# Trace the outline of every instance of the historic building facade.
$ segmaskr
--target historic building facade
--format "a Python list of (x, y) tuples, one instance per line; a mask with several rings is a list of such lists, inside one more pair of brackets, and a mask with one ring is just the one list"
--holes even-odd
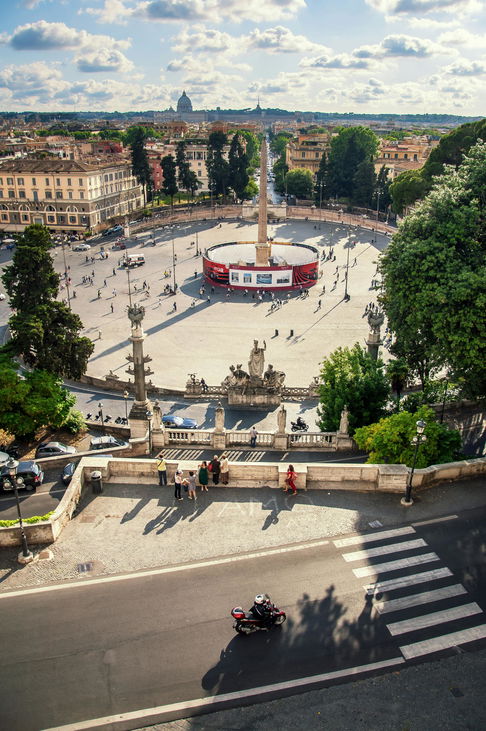
[(323, 153), (328, 153), (330, 145), (330, 135), (326, 133), (317, 133), (315, 134), (299, 134), (296, 139), (290, 140), (286, 149), (286, 163), (289, 169), (302, 168), (310, 170), (314, 176), (318, 170)]
[(123, 158), (113, 158), (89, 163), (71, 160), (47, 158), (43, 159), (28, 158), (9, 160), (0, 165), (0, 231), (19, 232), (32, 223), (44, 224), (54, 232), (80, 232), (90, 229), (94, 231), (102, 230), (110, 219), (128, 215), (143, 206), (143, 191), (133, 175), (130, 162)]

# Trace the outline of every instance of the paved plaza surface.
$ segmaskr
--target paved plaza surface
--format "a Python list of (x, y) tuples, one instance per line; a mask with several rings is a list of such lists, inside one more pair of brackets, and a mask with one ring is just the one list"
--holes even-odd
[[(323, 357), (339, 346), (352, 346), (356, 341), (364, 345), (368, 332), (368, 324), (363, 314), (366, 304), (376, 299), (374, 291), (370, 290), (380, 249), (386, 246), (389, 237), (366, 229), (339, 224), (292, 221), (269, 225), (268, 235), (276, 240), (303, 242), (316, 245), (321, 252), (328, 252), (333, 245), (336, 261), (325, 261), (321, 266), (323, 275), (304, 300), (294, 291), (289, 300), (283, 292), (284, 305), (270, 314), (268, 295), (263, 303), (235, 292), (228, 299), (226, 290), (217, 288), (213, 295), (207, 285), (205, 294), (200, 297), (202, 258), (195, 256), (197, 230), (199, 249), (227, 241), (252, 241), (257, 237), (257, 225), (243, 221), (227, 222), (205, 221), (155, 228), (155, 246), (147, 245), (153, 241), (153, 233), (136, 234), (126, 251), (144, 253), (146, 264), (130, 271), (133, 301), (145, 305), (145, 353), (152, 357), (153, 383), (163, 387), (184, 389), (188, 373), (195, 372), (211, 385), (218, 385), (229, 372), (229, 366), (241, 363), (245, 370), (254, 338), (267, 341), (266, 362), (285, 372), (287, 385), (307, 387), (318, 372)], [(126, 271), (118, 265), (124, 252), (111, 250), (113, 240), (96, 238), (89, 253), (66, 250), (66, 262), (69, 267), (76, 296), (72, 301), (73, 310), (79, 313), (85, 326), (85, 333), (94, 340), (95, 348), (88, 367), (88, 374), (104, 377), (111, 370), (122, 379), (127, 379), (125, 354), (129, 351), (128, 288)], [(166, 278), (163, 273), (172, 268), (172, 240), (177, 258), (176, 279), (179, 289), (177, 296), (163, 296), (164, 285), (173, 284), (173, 276)], [(57, 272), (64, 271), (63, 252), (58, 246), (52, 251)], [(344, 302), (344, 273), (349, 250), (349, 302)], [(0, 306), (0, 323), (8, 319), (8, 306), (4, 301)], [(110, 256), (102, 261), (99, 256), (100, 246), (104, 246)], [(81, 278), (93, 275), (93, 285), (83, 283)], [(150, 289), (148, 296), (142, 290), (144, 280)], [(2, 262), (6, 261), (10, 252), (1, 252)], [(331, 291), (337, 278), (336, 289)]]

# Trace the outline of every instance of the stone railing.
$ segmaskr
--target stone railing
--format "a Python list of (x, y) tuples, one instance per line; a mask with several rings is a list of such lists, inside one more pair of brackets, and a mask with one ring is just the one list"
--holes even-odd
[(291, 448), (305, 449), (314, 448), (337, 450), (338, 446), (337, 441), (337, 434), (334, 432), (298, 432), (296, 433), (288, 434), (288, 446)]
[[(250, 432), (245, 430), (239, 431), (226, 431), (226, 446), (229, 447), (239, 445), (244, 445), (248, 446), (250, 443)], [(257, 432), (256, 446), (261, 447), (265, 447), (269, 448), (273, 447), (274, 441), (274, 432)]]
[[(202, 447), (213, 447), (218, 450), (237, 446), (250, 446), (250, 430), (194, 430), (166, 428), (162, 429), (154, 429), (151, 436), (153, 449), (161, 449), (169, 445), (198, 445)], [(351, 438), (347, 435), (334, 432), (300, 432), (294, 433), (262, 432), (257, 432), (256, 446), (261, 449), (273, 449), (281, 451), (290, 450), (317, 450), (326, 451), (353, 450), (355, 446)]]
[(211, 446), (213, 439), (213, 431), (191, 430), (166, 429), (165, 432), (167, 436), (167, 443), (171, 445), (178, 444), (196, 444), (206, 446)]

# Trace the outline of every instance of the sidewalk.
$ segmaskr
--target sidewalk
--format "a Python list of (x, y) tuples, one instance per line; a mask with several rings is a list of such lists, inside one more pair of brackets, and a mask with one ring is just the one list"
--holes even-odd
[(65, 528), (57, 542), (50, 547), (53, 561), (37, 561), (22, 568), (16, 563), (17, 547), (0, 552), (0, 592), (8, 591), (19, 587), (91, 576), (132, 571), (164, 565), (191, 562), (213, 557), (247, 552), (295, 543), (303, 543), (343, 534), (431, 519), (480, 507), (486, 503), (485, 479), (479, 478), (443, 485), (421, 493), (411, 508), (402, 507), (399, 495), (342, 491), (310, 490), (293, 497), (276, 489), (254, 488), (209, 487), (209, 493), (198, 493), (195, 503), (186, 498), (181, 502), (174, 501), (172, 486), (160, 487), (146, 478), (135, 485), (121, 481), (105, 483), (104, 494), (95, 497), (87, 488), (73, 520)]

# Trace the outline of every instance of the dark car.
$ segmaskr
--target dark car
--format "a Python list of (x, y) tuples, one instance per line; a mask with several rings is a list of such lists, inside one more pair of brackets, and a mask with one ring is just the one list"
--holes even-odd
[[(37, 463), (31, 460), (19, 462), (16, 472), (18, 481), (20, 477), (23, 481), (23, 485), (16, 484), (19, 489), (23, 488), (28, 491), (35, 491), (37, 487), (42, 484), (44, 476), (43, 471)], [(5, 465), (0, 468), (0, 489), (3, 491), (8, 491), (13, 488), (4, 486), (4, 482), (10, 481), (10, 477), (9, 468)]]
[(168, 428), (189, 429), (196, 429), (199, 427), (195, 419), (173, 415), (164, 415), (162, 418), (162, 422), (164, 426)]
[(50, 442), (43, 442), (37, 447), (35, 455), (36, 459), (47, 457), (67, 455), (71, 454), (75, 454), (77, 450), (74, 447), (66, 445), (56, 441)]
[(91, 439), (90, 450), (105, 450), (116, 447), (123, 447), (128, 446), (128, 442), (124, 440), (114, 436), (110, 435), (99, 437)]
[(62, 471), (61, 475), (61, 479), (64, 485), (68, 485), (71, 481), (72, 477), (77, 466), (77, 463), (71, 462), (65, 465)]

